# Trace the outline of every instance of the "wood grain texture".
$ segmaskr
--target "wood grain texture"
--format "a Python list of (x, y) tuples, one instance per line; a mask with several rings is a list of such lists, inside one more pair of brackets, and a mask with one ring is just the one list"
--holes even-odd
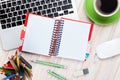
[[(91, 49), (90, 56), (86, 62), (82, 62), (74, 60), (67, 59), (61, 58), (51, 57), (47, 57), (40, 55), (36, 55), (28, 53), (22, 53), (22, 55), (33, 67), (32, 71), (33, 73), (33, 80), (57, 80), (57, 79), (47, 73), (47, 70), (51, 70), (54, 71), (59, 74), (67, 78), (67, 80), (120, 80), (120, 55), (113, 57), (108, 59), (102, 60), (98, 58), (97, 57), (95, 51), (96, 46), (97, 46), (102, 43), (106, 41), (108, 41), (112, 39), (119, 38), (120, 38), (120, 20), (117, 21), (109, 25), (99, 25), (95, 24), (94, 27), (93, 34), (90, 43), (92, 48)], [(66, 69), (60, 69), (47, 66), (37, 64), (29, 62), (31, 61), (29, 60), (36, 60), (34, 59), (38, 59), (40, 60), (52, 62), (64, 65), (68, 68)], [(76, 0), (78, 12), (80, 20), (85, 21), (86, 21), (90, 22), (89, 18), (86, 15), (84, 8), (84, 0)], [(9, 51), (4, 51), (0, 44), (0, 66), (1, 66), (8, 61), (8, 56), (14, 55), (15, 50)], [(73, 74), (77, 71), (80, 71), (85, 68), (87, 68), (89, 69), (89, 73), (88, 75), (84, 75), (79, 77), (75, 77)], [(5, 76), (1, 74), (0, 74), (0, 80)]]

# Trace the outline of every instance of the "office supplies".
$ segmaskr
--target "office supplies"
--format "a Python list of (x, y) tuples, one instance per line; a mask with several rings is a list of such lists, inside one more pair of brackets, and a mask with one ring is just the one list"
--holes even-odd
[(8, 76), (2, 80), (7, 80), (16, 76), (16, 74), (11, 74), (13, 75)]
[(60, 80), (67, 80), (67, 79), (54, 72), (50, 70), (48, 70), (48, 73), (53, 76), (59, 79)]
[(18, 38), (21, 36), (19, 36), (24, 22), (25, 20), (26, 15), (24, 15), (28, 12), (34, 13), (37, 14), (46, 16), (51, 17), (57, 17), (57, 18), (61, 17), (65, 17), (75, 19), (79, 19), (76, 8), (76, 5), (75, 0), (0, 0), (0, 34), (2, 45), (4, 50), (8, 50), (16, 48), (18, 48), (18, 46), (23, 42)]
[(21, 56), (19, 56), (20, 60), (24, 63), (25, 63), (26, 67), (27, 65), (31, 70), (32, 68), (32, 66)]
[[(16, 51), (15, 55), (10, 57), (9, 56), (9, 60), (5, 65), (4, 63), (3, 67), (0, 67), (0, 72), (6, 76), (3, 80), (9, 80), (7, 79), (14, 80), (27, 80), (25, 79), (31, 80), (32, 78), (30, 77), (34, 76), (32, 74), (31, 68), (29, 68), (29, 66), (25, 63), (28, 63), (27, 60), (24, 64), (24, 62), (22, 62), (20, 58), (21, 54), (20, 56), (17, 51)], [(26, 60), (22, 57), (24, 60), (24, 61)]]
[(43, 61), (37, 60), (33, 61), (35, 60), (30, 61), (38, 64), (40, 64), (50, 66), (58, 68), (63, 68), (64, 69), (65, 68), (64, 65), (62, 65), (54, 63)]
[(80, 70), (74, 72), (73, 76), (75, 77), (79, 77), (85, 75), (87, 75), (89, 72), (88, 68), (83, 69), (82, 71), (78, 71)]
[(58, 19), (49, 18), (33, 14), (29, 13), (28, 12), (25, 24), (26, 30), (24, 33), (21, 33), (21, 39), (24, 39), (22, 50), (22, 51), (34, 53), (45, 55), (55, 56), (67, 58), (80, 60), (84, 60), (85, 58), (86, 49), (87, 49), (88, 40), (90, 40), (92, 33), (93, 28), (93, 24), (91, 23), (85, 22), (69, 19), (63, 18), (58, 20)]
[[(97, 24), (103, 24), (103, 25), (112, 23), (119, 19), (120, 19), (120, 8), (117, 12), (117, 13), (111, 16), (107, 17), (103, 17), (98, 14), (97, 13), (94, 8), (94, 1), (96, 0), (85, 0), (84, 5), (87, 16), (94, 22)], [(120, 0), (118, 0), (118, 1), (119, 1)]]
[(96, 52), (97, 56), (101, 59), (104, 59), (112, 57), (120, 54), (120, 44), (119, 46), (120, 42), (120, 38), (116, 38), (118, 39), (115, 39), (105, 42), (101, 44), (96, 47)]

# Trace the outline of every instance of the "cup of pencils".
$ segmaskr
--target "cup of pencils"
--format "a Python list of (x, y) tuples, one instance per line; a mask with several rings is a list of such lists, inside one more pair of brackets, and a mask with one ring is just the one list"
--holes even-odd
[(18, 55), (18, 51), (16, 51), (15, 55), (8, 58), (10, 60), (8, 62), (1, 67), (0, 68), (0, 72), (6, 76), (6, 77), (2, 79), (5, 80), (32, 80), (32, 70), (31, 72), (32, 66), (20, 55)]

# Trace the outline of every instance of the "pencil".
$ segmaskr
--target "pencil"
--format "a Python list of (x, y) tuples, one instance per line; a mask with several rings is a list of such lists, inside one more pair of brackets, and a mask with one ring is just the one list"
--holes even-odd
[(33, 60), (30, 61), (38, 64), (41, 64), (54, 67), (59, 68), (63, 68), (64, 69), (65, 68), (64, 65), (62, 65), (54, 63), (48, 62), (37, 60), (33, 61)]
[(15, 76), (17, 75), (15, 74), (11, 74), (13, 75), (8, 76), (2, 80), (7, 80), (14, 77)]
[(60, 80), (67, 80), (65, 78), (56, 73), (52, 71), (48, 70), (48, 73), (53, 76), (59, 79)]

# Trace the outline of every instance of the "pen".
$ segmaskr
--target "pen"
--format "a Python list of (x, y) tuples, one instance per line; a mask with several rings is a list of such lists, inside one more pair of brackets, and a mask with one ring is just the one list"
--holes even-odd
[(62, 65), (54, 63), (48, 62), (37, 60), (33, 61), (32, 59), (32, 62), (39, 64), (41, 64), (54, 67), (59, 68), (64, 68), (62, 69), (66, 68)]
[(48, 73), (57, 78), (60, 80), (67, 80), (65, 78), (56, 73), (52, 71), (48, 70)]

